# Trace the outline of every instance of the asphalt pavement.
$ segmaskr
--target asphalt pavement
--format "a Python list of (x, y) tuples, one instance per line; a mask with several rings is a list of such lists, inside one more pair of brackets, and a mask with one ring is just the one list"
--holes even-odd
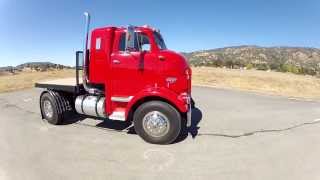
[(279, 97), (229, 90), (200, 87), (193, 87), (193, 96), (197, 108), (193, 110), (192, 125), (187, 136), (182, 136), (173, 144), (163, 146), (148, 144), (132, 131), (132, 127), (127, 123), (89, 119), (71, 119), (63, 125), (53, 126), (41, 120), (39, 109), (39, 89), (31, 89), (9, 93), (0, 93), (0, 180), (14, 179), (18, 180), (25, 179), (39, 180), (48, 179), (129, 179), (135, 180), (152, 179), (184, 179), (212, 179), (263, 180), (278, 179), (283, 180), (320, 179), (319, 163), (320, 159), (320, 102), (289, 99), (284, 97)]

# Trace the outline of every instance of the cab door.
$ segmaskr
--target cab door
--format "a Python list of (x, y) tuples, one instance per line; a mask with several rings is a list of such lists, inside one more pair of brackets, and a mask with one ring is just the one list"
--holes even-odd
[[(145, 62), (152, 60), (151, 51), (141, 51), (139, 44), (136, 41), (134, 49), (129, 50), (131, 51), (126, 50), (126, 33), (122, 32), (117, 35), (118, 39), (118, 50), (114, 51), (111, 56), (112, 82), (112, 86), (113, 96), (122, 97), (127, 97), (134, 96), (138, 92), (143, 89), (144, 85), (145, 85), (148, 78), (145, 70), (150, 69), (145, 67)], [(143, 37), (148, 39), (149, 37), (145, 34), (139, 34)]]
[(125, 52), (118, 52), (111, 55), (112, 78), (112, 83), (113, 95), (116, 96), (127, 97), (131, 96), (138, 91), (140, 84), (140, 80), (141, 76), (139, 70), (139, 62), (140, 52), (129, 53)]

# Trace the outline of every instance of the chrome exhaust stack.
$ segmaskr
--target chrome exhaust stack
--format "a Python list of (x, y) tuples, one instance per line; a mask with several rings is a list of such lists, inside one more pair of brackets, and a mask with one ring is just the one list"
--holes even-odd
[(85, 40), (83, 50), (83, 77), (82, 75), (83, 81), (83, 86), (86, 91), (90, 94), (102, 94), (104, 93), (100, 90), (89, 86), (88, 81), (88, 65), (87, 63), (89, 62), (88, 49), (89, 34), (90, 20), (90, 14), (87, 12), (84, 13), (85, 19)]
[(87, 115), (92, 116), (105, 118), (106, 117), (105, 112), (105, 98), (103, 95), (103, 91), (93, 87), (88, 84), (88, 65), (89, 61), (88, 50), (89, 32), (90, 20), (90, 14), (87, 12), (84, 13), (86, 19), (85, 24), (85, 38), (83, 50), (83, 57), (82, 61), (83, 61), (82, 67), (83, 73), (82, 80), (83, 86), (86, 92), (90, 93), (89, 94), (77, 96), (75, 102), (75, 108), (78, 113)]

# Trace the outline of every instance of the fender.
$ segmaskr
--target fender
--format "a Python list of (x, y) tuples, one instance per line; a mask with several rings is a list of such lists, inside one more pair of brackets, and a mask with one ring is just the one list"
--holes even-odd
[(152, 97), (159, 97), (169, 102), (177, 108), (177, 110), (183, 113), (187, 112), (188, 111), (188, 107), (186, 103), (181, 99), (177, 98), (179, 97), (179, 95), (172, 91), (166, 88), (162, 87), (154, 87), (150, 88), (147, 88), (143, 90), (136, 94), (132, 100), (127, 104), (126, 113), (126, 119), (128, 115), (133, 106), (140, 100), (145, 98)]

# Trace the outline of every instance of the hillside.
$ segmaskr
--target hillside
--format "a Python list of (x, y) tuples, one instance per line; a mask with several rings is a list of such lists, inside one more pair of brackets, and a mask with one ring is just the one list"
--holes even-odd
[(29, 62), (13, 67), (15, 66), (0, 67), (0, 74), (13, 74), (19, 72), (43, 72), (49, 70), (58, 70), (67, 69), (71, 69), (71, 67), (58, 64), (56, 64), (49, 62)]
[(217, 49), (210, 50), (198, 51), (190, 53), (183, 53), (188, 59), (191, 65), (196, 66), (224, 67), (234, 69), (251, 69), (253, 68), (259, 70), (270, 70), (282, 72), (291, 72), (297, 74), (320, 75), (320, 49), (313, 48), (293, 47), (271, 47), (245, 46), (239, 46), (235, 47), (229, 47)]

